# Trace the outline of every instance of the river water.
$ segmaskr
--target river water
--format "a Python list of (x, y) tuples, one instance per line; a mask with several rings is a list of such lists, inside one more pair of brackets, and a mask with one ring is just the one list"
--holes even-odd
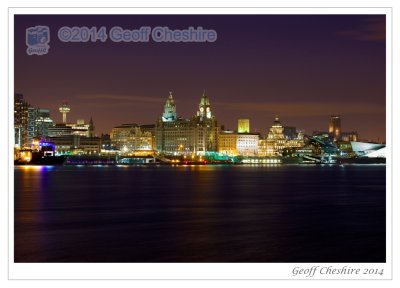
[(15, 224), (14, 257), (16, 262), (385, 262), (385, 204), (386, 198), (385, 165), (288, 165), (266, 166), (207, 166), (15, 166)]

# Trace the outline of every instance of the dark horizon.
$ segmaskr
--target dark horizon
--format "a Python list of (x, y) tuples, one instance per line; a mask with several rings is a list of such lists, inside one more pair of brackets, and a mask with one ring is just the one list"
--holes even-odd
[[(283, 125), (305, 129), (307, 134), (311, 134), (314, 130), (327, 131), (329, 115), (338, 114), (342, 116), (342, 131), (352, 131), (357, 130), (362, 139), (380, 141), (386, 138), (386, 66), (385, 15), (129, 15), (17, 15), (15, 19), (15, 92), (24, 94), (25, 98), (32, 106), (51, 109), (51, 118), (56, 122), (62, 122), (58, 108), (62, 101), (67, 100), (71, 108), (68, 118), (70, 122), (93, 117), (97, 135), (110, 132), (113, 127), (125, 123), (152, 124), (160, 117), (169, 92), (173, 90), (179, 116), (190, 117), (196, 112), (203, 90), (207, 90), (213, 111), (221, 125), (228, 129), (236, 130), (238, 118), (249, 118), (251, 130), (265, 134), (273, 122), (275, 115), (279, 115)], [(104, 43), (63, 43), (57, 39), (57, 30), (63, 26), (106, 26), (108, 31), (112, 26), (134, 29), (144, 26), (167, 26), (173, 29), (184, 29), (191, 26), (217, 30), (218, 38), (215, 43), (115, 43), (108, 41)], [(49, 54), (41, 56), (26, 54), (25, 29), (37, 25), (48, 25), (51, 32)]]

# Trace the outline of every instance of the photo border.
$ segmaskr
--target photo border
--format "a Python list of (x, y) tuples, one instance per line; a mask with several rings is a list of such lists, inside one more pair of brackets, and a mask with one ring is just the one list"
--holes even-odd
[[(8, 217), (8, 279), (45, 280), (53, 279), (64, 280), (96, 280), (100, 279), (117, 280), (217, 280), (230, 280), (234, 279), (249, 280), (281, 280), (285, 279), (296, 280), (311, 279), (304, 277), (293, 277), (291, 272), (294, 267), (331, 266), (338, 268), (345, 266), (350, 266), (356, 268), (384, 268), (386, 272), (384, 276), (371, 275), (362, 278), (354, 275), (346, 275), (346, 279), (339, 275), (330, 275), (330, 277), (316, 277), (312, 279), (337, 280), (372, 279), (392, 279), (393, 260), (393, 193), (392, 188), (393, 182), (393, 125), (392, 121), (393, 109), (393, 67), (392, 63), (393, 55), (392, 39), (393, 31), (392, 7), (290, 7), (141, 7), (98, 7), (9, 7), (8, 20), (8, 76), (8, 112), (9, 128), (8, 132), (9, 140)], [(316, 14), (386, 14), (386, 142), (387, 148), (386, 179), (386, 263), (240, 263), (14, 263), (14, 209), (10, 210), (14, 205), (14, 178), (13, 149), (14, 143), (13, 114), (9, 112), (13, 110), (14, 84), (14, 15), (27, 15), (40, 14), (52, 14), (74, 15), (78, 14), (129, 15), (145, 14), (150, 15), (168, 14), (181, 15), (220, 15), (224, 14), (245, 15), (262, 15), (285, 14), (289, 15)], [(139, 271), (138, 275), (132, 275), (132, 271)]]

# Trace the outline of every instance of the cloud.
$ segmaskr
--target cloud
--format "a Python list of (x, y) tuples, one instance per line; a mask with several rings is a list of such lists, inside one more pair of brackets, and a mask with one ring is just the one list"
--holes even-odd
[(378, 16), (374, 16), (364, 19), (356, 28), (348, 30), (343, 30), (336, 33), (338, 36), (345, 37), (361, 41), (385, 42), (386, 38), (386, 17), (382, 15)]
[(165, 98), (158, 98), (142, 96), (130, 95), (103, 94), (81, 94), (77, 96), (84, 104), (88, 104), (97, 106), (101, 106), (108, 105), (112, 104), (113, 106), (120, 105), (145, 104), (148, 103), (152, 104), (155, 103), (161, 103), (165, 102)]
[(227, 110), (243, 111), (264, 112), (270, 114), (276, 114), (282, 116), (304, 117), (323, 116), (334, 114), (370, 115), (385, 114), (385, 107), (371, 103), (357, 102), (344, 102), (346, 103), (333, 102), (272, 102), (214, 102), (213, 105), (223, 108)]

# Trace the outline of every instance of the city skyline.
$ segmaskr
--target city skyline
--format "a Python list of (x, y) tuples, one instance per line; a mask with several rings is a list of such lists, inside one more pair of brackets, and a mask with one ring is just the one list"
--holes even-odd
[[(238, 118), (250, 118), (252, 130), (265, 134), (275, 115), (279, 115), (287, 126), (295, 126), (311, 134), (315, 130), (327, 131), (327, 118), (331, 115), (340, 114), (343, 120), (343, 130), (357, 130), (363, 139), (378, 141), (385, 139), (385, 16), (357, 15), (340, 15), (320, 16), (301, 15), (227, 16), (216, 15), (176, 16), (135, 15), (131, 16), (19, 16), (15, 20), (15, 92), (21, 92), (32, 106), (51, 109), (54, 122), (61, 122), (57, 110), (62, 100), (67, 100), (71, 108), (68, 119), (93, 118), (96, 124), (97, 134), (108, 133), (114, 126), (124, 123), (154, 123), (162, 115), (162, 106), (169, 92), (173, 90), (178, 114), (185, 118), (194, 115), (198, 99), (205, 88), (208, 92), (214, 113), (225, 128), (235, 130)], [(41, 24), (50, 26), (52, 40), (57, 37), (53, 32), (63, 25), (79, 25), (94, 26), (102, 24), (109, 28), (111, 24), (129, 28), (147, 25), (165, 25), (175, 29), (190, 26), (216, 29), (219, 39), (213, 43), (137, 43), (133, 44), (99, 43), (60, 43), (52, 41), (49, 55), (28, 57), (25, 50), (25, 28)], [(236, 24), (235, 17), (241, 17), (240, 25)], [(35, 73), (39, 68), (41, 73)]]

